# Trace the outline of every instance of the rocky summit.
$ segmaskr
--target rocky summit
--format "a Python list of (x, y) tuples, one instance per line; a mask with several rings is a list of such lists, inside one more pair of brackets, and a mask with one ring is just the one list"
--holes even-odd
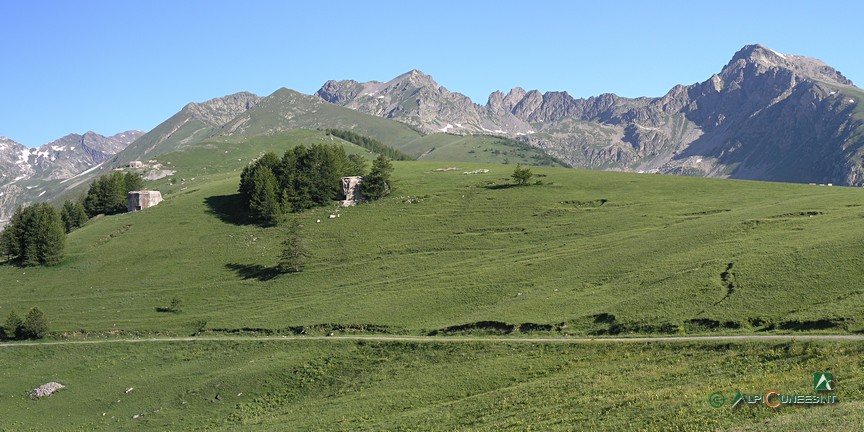
[(816, 59), (780, 53), (761, 45), (749, 45), (740, 50), (722, 70), (699, 84), (676, 86), (662, 97), (630, 99), (609, 94), (577, 99), (564, 92), (527, 91), (517, 87), (506, 93), (495, 91), (484, 106), (474, 103), (467, 97), (438, 85), (431, 77), (415, 70), (385, 82), (327, 81), (317, 94), (322, 100), (374, 115), (394, 119), (429, 133), (494, 134), (510, 136), (541, 149), (575, 167), (584, 168), (792, 182), (807, 182), (864, 185), (864, 168), (862, 164), (862, 116), (857, 104), (864, 93), (838, 71)]

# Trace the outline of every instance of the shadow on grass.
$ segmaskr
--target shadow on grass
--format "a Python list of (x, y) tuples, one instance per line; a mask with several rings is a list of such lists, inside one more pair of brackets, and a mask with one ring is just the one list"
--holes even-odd
[(524, 186), (523, 185), (511, 184), (510, 184), (495, 184), (491, 185), (487, 185), (483, 187), (490, 190), (508, 189), (509, 188)]
[(230, 195), (211, 196), (204, 199), (205, 204), (209, 207), (209, 213), (214, 215), (224, 222), (236, 225), (255, 225), (254, 221), (250, 218), (248, 210), (245, 207), (241, 195), (238, 193)]
[(255, 264), (249, 265), (234, 263), (229, 263), (224, 266), (228, 269), (233, 271), (245, 280), (252, 279), (256, 279), (260, 281), (268, 281), (280, 275), (279, 271), (274, 267), (268, 267)]

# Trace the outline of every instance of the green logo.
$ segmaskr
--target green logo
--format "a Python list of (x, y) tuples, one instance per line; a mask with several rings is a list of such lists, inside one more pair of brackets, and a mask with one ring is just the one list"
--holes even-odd
[(732, 403), (732, 408), (735, 408), (743, 399), (744, 401), (744, 397), (742, 394), (740, 390), (739, 390), (736, 395)]
[(723, 406), (726, 402), (726, 398), (722, 392), (716, 392), (711, 394), (709, 398), (709, 404), (714, 408), (719, 408)]
[(815, 372), (813, 380), (814, 386), (815, 391), (834, 391), (833, 379), (832, 374), (825, 372)]

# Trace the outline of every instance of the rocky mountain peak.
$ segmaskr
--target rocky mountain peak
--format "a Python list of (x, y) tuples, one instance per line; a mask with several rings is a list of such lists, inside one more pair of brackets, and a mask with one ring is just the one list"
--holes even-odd
[(428, 85), (434, 86), (435, 88), (439, 87), (438, 85), (430, 75), (428, 75), (417, 69), (413, 69), (409, 71), (396, 77), (386, 84), (392, 84), (399, 83), (407, 81), (415, 84)]
[(799, 80), (803, 78), (838, 85), (853, 86), (853, 82), (844, 76), (838, 71), (820, 60), (798, 55), (784, 54), (760, 44), (754, 44), (745, 46), (736, 53), (720, 74), (721, 77), (725, 77), (737, 75), (743, 70), (749, 70), (759, 74), (769, 71), (791, 71)]
[(203, 121), (212, 125), (220, 125), (228, 122), (243, 112), (257, 105), (261, 101), (261, 97), (248, 92), (240, 92), (233, 94), (213, 99), (200, 103), (190, 103), (186, 105), (185, 110), (191, 113), (192, 117)]

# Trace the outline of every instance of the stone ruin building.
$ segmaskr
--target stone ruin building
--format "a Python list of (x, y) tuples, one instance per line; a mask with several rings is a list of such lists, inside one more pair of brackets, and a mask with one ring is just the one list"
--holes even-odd
[(162, 201), (162, 197), (159, 191), (142, 190), (140, 191), (131, 191), (128, 193), (127, 204), (127, 211), (130, 212), (141, 210), (157, 205)]
[(363, 201), (362, 190), (362, 185), (363, 177), (361, 176), (342, 177), (342, 185), (344, 200), (340, 201), (340, 205), (343, 207), (353, 206)]

